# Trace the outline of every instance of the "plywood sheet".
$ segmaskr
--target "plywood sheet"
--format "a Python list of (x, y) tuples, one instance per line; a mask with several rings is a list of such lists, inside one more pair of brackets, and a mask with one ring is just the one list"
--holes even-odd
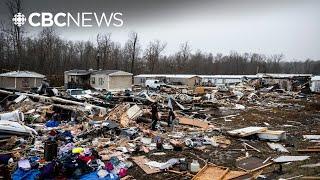
[(224, 176), (223, 180), (229, 180), (241, 177), (247, 174), (247, 172), (243, 171), (230, 171)]
[(133, 161), (147, 174), (151, 174), (160, 172), (160, 169), (158, 168), (150, 168), (148, 165), (144, 164), (148, 162), (151, 161), (144, 156), (138, 156), (136, 157), (132, 157)]
[(222, 180), (227, 173), (229, 172), (229, 168), (216, 166), (214, 165), (208, 164), (199, 171), (192, 179), (193, 180)]
[(209, 126), (208, 122), (197, 119), (193, 119), (185, 117), (179, 117), (179, 124), (189, 125), (199, 127), (205, 129), (207, 129)]

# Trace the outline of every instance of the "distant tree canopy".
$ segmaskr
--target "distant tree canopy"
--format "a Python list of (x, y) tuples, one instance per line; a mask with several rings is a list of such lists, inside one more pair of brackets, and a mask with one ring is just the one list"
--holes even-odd
[[(138, 34), (134, 32), (129, 34), (128, 40), (123, 46), (119, 43), (112, 41), (112, 34), (97, 34), (97, 42), (83, 41), (69, 41), (61, 39), (52, 28), (46, 28), (41, 31), (37, 37), (32, 38), (27, 36), (16, 38), (14, 32), (2, 30), (0, 32), (0, 62), (1, 72), (13, 70), (29, 70), (44, 74), (49, 77), (54, 76), (62, 76), (64, 71), (71, 69), (96, 69), (99, 61), (99, 68), (104, 69), (117, 69), (132, 72), (135, 74), (148, 73), (197, 74), (245, 74), (268, 73), (303, 73), (320, 74), (320, 61), (311, 60), (299, 61), (283, 61), (283, 54), (268, 56), (262, 54), (250, 53), (241, 54), (234, 51), (227, 55), (206, 53), (199, 51), (193, 52), (188, 42), (183, 42), (177, 49), (177, 53), (170, 55), (164, 55), (163, 52), (166, 47), (166, 43), (159, 40), (151, 41), (144, 50), (141, 47)], [(19, 39), (19, 44), (16, 43), (17, 39)]]
[[(120, 43), (112, 41), (110, 33), (102, 34), (97, 34), (96, 43), (88, 41), (69, 41), (61, 39), (52, 28), (46, 28), (41, 31), (38, 36), (33, 38), (26, 36), (23, 27), (14, 26), (11, 22), (5, 23), (1, 22), (0, 37), (0, 72), (4, 72), (14, 70), (29, 70), (44, 74), (52, 80), (54, 80), (56, 85), (61, 85), (63, 80), (63, 72), (72, 69), (94, 69), (98, 68), (105, 69), (116, 69), (131, 72), (135, 74), (148, 73), (195, 74), (240, 74), (273, 73), (301, 73), (320, 74), (320, 60), (290, 61), (283, 61), (284, 56), (279, 54), (268, 56), (262, 54), (252, 53), (247, 53), (241, 54), (233, 51), (229, 55), (206, 53), (199, 51), (192, 53), (189, 42), (182, 42), (176, 53), (171, 55), (164, 55), (163, 52), (166, 47), (166, 43), (159, 40), (150, 41), (148, 45), (143, 51), (139, 42), (139, 35), (135, 32), (131, 32), (128, 37), (128, 41), (122, 47)], [(8, 7), (10, 17), (24, 9), (21, 0), (6, 0), (4, 4)]]

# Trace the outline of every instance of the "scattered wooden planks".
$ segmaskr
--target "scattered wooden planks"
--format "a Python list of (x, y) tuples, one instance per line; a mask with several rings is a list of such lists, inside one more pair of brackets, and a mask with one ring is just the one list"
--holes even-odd
[(309, 146), (305, 149), (298, 149), (297, 152), (302, 152), (300, 153), (309, 152), (316, 152), (314, 153), (319, 152), (320, 152), (320, 146)]
[(219, 166), (217, 166), (213, 164), (207, 164), (191, 179), (194, 180), (228, 180), (241, 177), (247, 175), (248, 173), (249, 172), (241, 171), (235, 171), (228, 169), (230, 168)]
[(209, 125), (209, 123), (208, 122), (197, 119), (193, 119), (185, 117), (179, 117), (179, 124), (189, 125), (199, 127), (204, 129), (208, 129)]

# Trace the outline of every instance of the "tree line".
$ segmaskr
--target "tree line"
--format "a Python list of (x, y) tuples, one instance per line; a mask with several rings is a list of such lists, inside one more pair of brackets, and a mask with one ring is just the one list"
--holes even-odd
[[(62, 84), (64, 71), (72, 69), (112, 69), (123, 70), (134, 74), (149, 73), (192, 74), (240, 74), (273, 73), (301, 73), (320, 74), (320, 60), (313, 60), (309, 59), (302, 61), (284, 61), (284, 55), (278, 54), (269, 56), (255, 53), (245, 53), (231, 52), (228, 54), (215, 54), (203, 52), (199, 50), (193, 51), (191, 45), (187, 42), (182, 42), (175, 53), (170, 55), (163, 54), (167, 44), (160, 40), (154, 40), (149, 42), (147, 46), (143, 49), (139, 40), (139, 34), (135, 32), (130, 33), (125, 44), (121, 44), (112, 40), (112, 33), (98, 34), (95, 42), (89, 41), (70, 41), (60, 38), (53, 28), (45, 28), (35, 37), (29, 37), (22, 27), (12, 25), (2, 24), (0, 32), (0, 65), (1, 72), (5, 72), (13, 70), (25, 70), (34, 71), (46, 75), (58, 84)], [(7, 4), (11, 16), (17, 12), (21, 12), (21, 5), (20, 0), (9, 0)]]

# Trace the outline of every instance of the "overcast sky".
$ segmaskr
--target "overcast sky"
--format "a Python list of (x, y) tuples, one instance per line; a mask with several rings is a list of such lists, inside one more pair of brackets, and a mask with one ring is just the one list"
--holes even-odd
[[(121, 28), (73, 28), (56, 28), (59, 35), (64, 39), (77, 40), (90, 40), (95, 41), (97, 33), (103, 33), (112, 32), (112, 40), (123, 43), (127, 40), (129, 31), (138, 32), (142, 46), (145, 47), (149, 41), (156, 39), (167, 42), (165, 54), (171, 54), (176, 52), (181, 42), (188, 41), (194, 51), (199, 50), (215, 54), (220, 53), (227, 54), (231, 51), (258, 53), (269, 55), (283, 53), (286, 60), (304, 60), (308, 58), (320, 60), (320, 0), (314, 0), (209, 0), (119, 0), (115, 1), (105, 0), (23, 0), (23, 13), (27, 15), (33, 12), (86, 12), (109, 13), (118, 11), (123, 13), (124, 26)], [(9, 19), (7, 11), (4, 4), (0, 4), (0, 11), (1, 19)], [(37, 34), (42, 28), (25, 26), (29, 35)]]

